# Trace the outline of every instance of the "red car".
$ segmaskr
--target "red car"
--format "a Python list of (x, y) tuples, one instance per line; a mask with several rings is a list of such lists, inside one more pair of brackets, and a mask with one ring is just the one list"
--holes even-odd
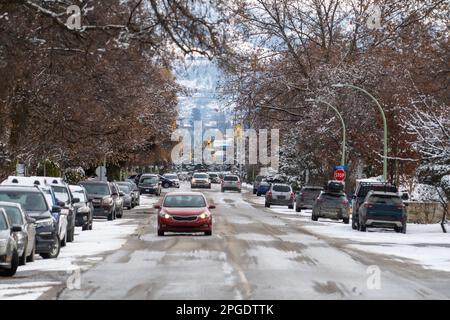
[(204, 232), (205, 235), (210, 236), (212, 233), (212, 218), (210, 210), (215, 208), (215, 205), (210, 205), (202, 193), (194, 192), (186, 192), (184, 193), (176, 192), (166, 194), (161, 204), (154, 205), (154, 208), (159, 210), (158, 213), (158, 236), (164, 236), (165, 232)]

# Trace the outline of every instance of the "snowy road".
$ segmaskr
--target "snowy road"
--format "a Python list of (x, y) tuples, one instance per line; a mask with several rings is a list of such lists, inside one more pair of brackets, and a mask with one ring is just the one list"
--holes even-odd
[[(79, 299), (341, 299), (450, 299), (450, 272), (446, 272), (449, 257), (442, 254), (449, 246), (450, 238), (432, 233), (428, 242), (420, 243), (428, 234), (422, 235), (417, 228), (409, 235), (401, 235), (385, 232), (370, 232), (363, 235), (342, 224), (327, 222), (314, 223), (309, 220), (307, 212), (300, 215), (280, 208), (265, 209), (260, 200), (246, 191), (242, 194), (234, 193), (222, 193), (216, 188), (204, 193), (216, 203), (213, 237), (194, 235), (171, 235), (161, 238), (156, 236), (156, 216), (148, 213), (148, 205), (136, 212), (128, 212), (125, 216), (139, 226), (122, 247), (107, 256), (81, 275), (79, 291), (56, 286), (40, 298)], [(427, 266), (427, 260), (415, 259), (414, 248), (418, 248), (422, 255), (427, 252), (435, 259)], [(398, 256), (397, 252), (404, 252), (407, 256)]]

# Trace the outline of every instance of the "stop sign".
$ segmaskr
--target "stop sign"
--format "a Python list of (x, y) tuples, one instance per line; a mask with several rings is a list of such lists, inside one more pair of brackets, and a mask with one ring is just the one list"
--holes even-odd
[(334, 175), (334, 179), (338, 181), (344, 181), (346, 177), (346, 173), (344, 169), (337, 169), (336, 171), (335, 169)]

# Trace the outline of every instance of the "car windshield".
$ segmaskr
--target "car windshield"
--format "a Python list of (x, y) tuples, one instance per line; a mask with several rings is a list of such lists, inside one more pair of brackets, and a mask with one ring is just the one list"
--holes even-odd
[(209, 174), (210, 179), (211, 178), (215, 178), (219, 176), (216, 174)]
[(118, 185), (120, 191), (126, 194), (128, 194), (130, 191), (130, 187), (127, 185)]
[(163, 177), (167, 179), (173, 180), (178, 179), (178, 176), (176, 175), (164, 175)]
[(208, 175), (206, 174), (194, 174), (193, 178), (196, 179), (207, 179), (208, 177)]
[(10, 225), (22, 225), (23, 223), (23, 219), (21, 211), (16, 207), (8, 206), (0, 206), (0, 208), (3, 208), (7, 214)]
[(3, 214), (4, 213), (0, 213), (0, 230), (7, 230), (8, 228), (8, 226), (5, 218)]
[(73, 195), (74, 197), (79, 199), (81, 203), (82, 202), (86, 202), (87, 200), (85, 196), (85, 194), (83, 190), (72, 190)]
[(110, 195), (110, 190), (107, 184), (94, 184), (88, 183), (90, 184), (83, 184), (83, 186), (86, 190), (88, 194), (98, 195), (103, 196)]
[(273, 187), (273, 191), (280, 192), (289, 192), (291, 191), (291, 187), (286, 185), (274, 185)]
[(155, 176), (151, 176), (153, 177), (145, 177), (141, 179), (140, 183), (143, 184), (157, 184), (159, 182), (159, 178)]
[(48, 210), (47, 204), (45, 198), (43, 194), (39, 192), (15, 191), (0, 191), (0, 201), (16, 203), (22, 205), (22, 208), (27, 212), (44, 212)]
[(60, 201), (67, 203), (69, 202), (69, 196), (65, 187), (57, 186), (52, 186), (52, 188), (55, 194), (55, 197)]
[(170, 195), (165, 198), (163, 207), (176, 208), (197, 208), (206, 207), (205, 199), (200, 195)]
[(369, 197), (369, 202), (373, 204), (382, 205), (388, 205), (397, 206), (402, 204), (401, 198), (389, 195), (373, 195)]

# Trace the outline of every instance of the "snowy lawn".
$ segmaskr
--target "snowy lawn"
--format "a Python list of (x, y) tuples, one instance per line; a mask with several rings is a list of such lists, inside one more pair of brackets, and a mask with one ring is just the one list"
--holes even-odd
[[(36, 255), (36, 259), (34, 263), (29, 263), (25, 266), (20, 266), (14, 278), (4, 278), (12, 283), (0, 283), (0, 300), (7, 299), (36, 299), (52, 287), (62, 283), (57, 281), (45, 281), (32, 278), (36, 277), (40, 277), (42, 272), (67, 272), (67, 277), (75, 270), (85, 271), (91, 267), (97, 262), (103, 260), (102, 255), (107, 252), (119, 249), (125, 243), (128, 236), (135, 232), (137, 225), (128, 223), (133, 220), (121, 219), (113, 221), (99, 220), (94, 220), (93, 231), (81, 231), (81, 228), (76, 228), (75, 239), (74, 243), (68, 243), (66, 247), (62, 248), (58, 258), (45, 260)], [(20, 280), (20, 283), (16, 283), (15, 280)], [(50, 275), (48, 279), (54, 279)], [(31, 281), (26, 281), (28, 277)]]

